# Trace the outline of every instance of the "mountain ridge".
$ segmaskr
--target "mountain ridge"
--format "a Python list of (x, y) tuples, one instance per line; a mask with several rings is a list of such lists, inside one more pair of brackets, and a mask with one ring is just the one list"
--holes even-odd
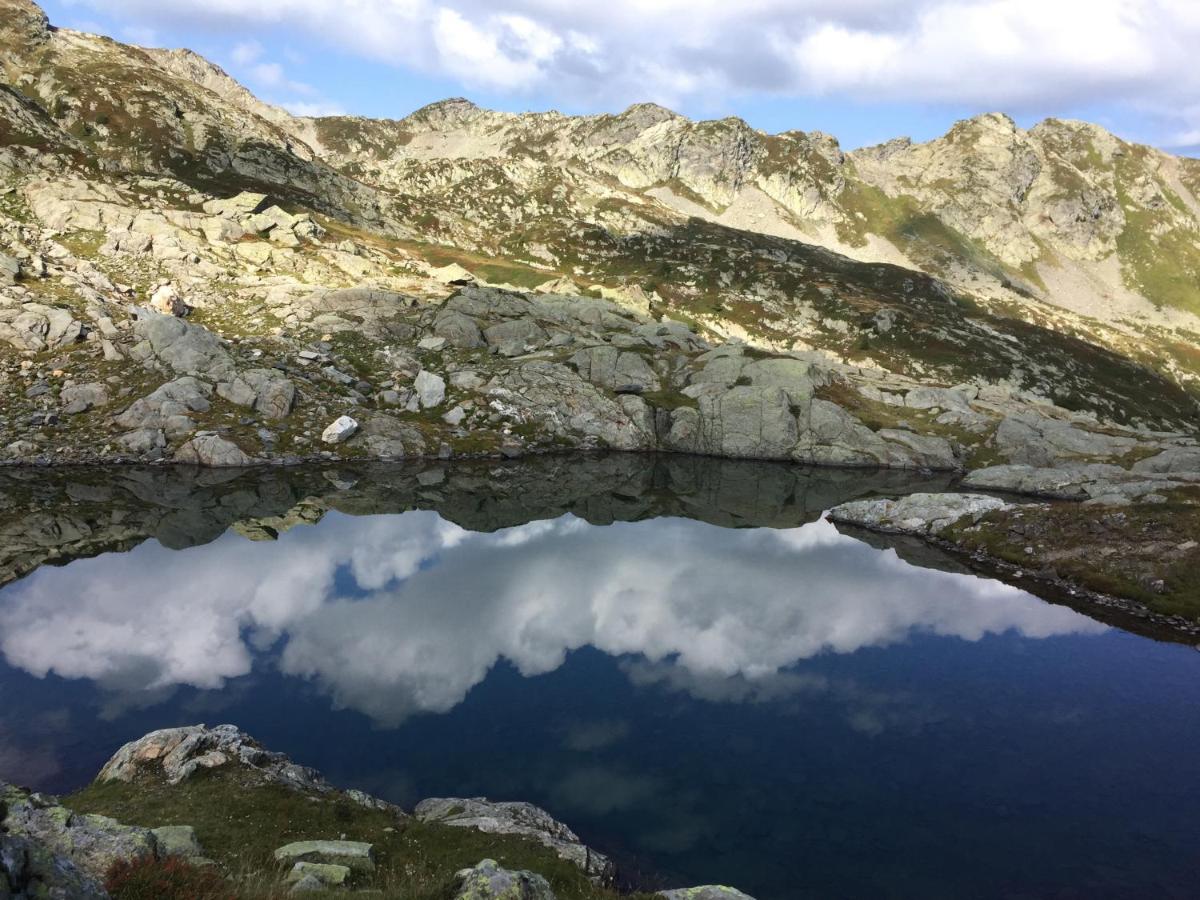
[[(1085, 123), (1049, 120), (1025, 131), (1001, 113), (963, 120), (933, 142), (899, 140), (848, 152), (820, 131), (765, 135), (735, 117), (696, 123), (651, 103), (592, 117), (492, 112), (456, 97), (395, 120), (296, 117), (260, 101), (217, 66), (190, 52), (146, 49), (54, 26), (27, 0), (0, 0), (0, 464), (21, 465), (158, 462), (207, 467), (298, 464), (305, 461), (491, 458), (572, 450), (663, 452), (817, 465), (964, 472), (973, 487), (1037, 497), (990, 514), (1018, 568), (1047, 567), (1068, 551), (1091, 590), (1139, 597), (1163, 584), (1162, 609), (1195, 608), (1194, 553), (1159, 545), (1191, 527), (1200, 492), (1199, 168), (1195, 162), (1129, 143)], [(1136, 516), (1111, 515), (1122, 549), (1108, 566), (1094, 564), (1114, 540), (1080, 537), (1091, 513), (1078, 502), (1135, 508)], [(981, 507), (950, 497), (929, 501), (938, 521)], [(1052, 515), (1045, 501), (1076, 504)], [(1023, 536), (1039, 521), (1037, 546)]]

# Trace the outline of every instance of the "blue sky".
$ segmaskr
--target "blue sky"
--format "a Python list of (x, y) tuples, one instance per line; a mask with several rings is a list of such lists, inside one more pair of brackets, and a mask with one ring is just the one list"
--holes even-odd
[(1200, 147), (1200, 71), (1193, 59), (1200, 42), (1200, 0), (739, 0), (304, 0), (49, 0), (43, 4), (53, 23), (140, 44), (190, 47), (221, 65), (261, 97), (303, 114), (346, 113), (399, 118), (427, 103), (450, 96), (466, 96), (485, 107), (514, 111), (556, 109), (570, 113), (617, 111), (634, 102), (653, 99), (696, 119), (737, 115), (765, 131), (820, 130), (836, 135), (848, 149), (906, 134), (920, 141), (941, 134), (957, 119), (988, 111), (1006, 111), (1026, 127), (1047, 116), (1087, 118), (1125, 137), (1192, 154)]

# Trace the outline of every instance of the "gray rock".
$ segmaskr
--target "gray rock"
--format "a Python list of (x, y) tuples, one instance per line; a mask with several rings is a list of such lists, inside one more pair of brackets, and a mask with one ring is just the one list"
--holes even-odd
[(149, 395), (136, 401), (114, 419), (114, 424), (127, 429), (163, 429), (169, 436), (178, 437), (191, 432), (192, 426), (189, 413), (206, 411), (211, 407), (208, 398), (212, 393), (209, 385), (190, 376), (184, 376), (161, 386)]
[(242, 192), (232, 197), (208, 201), (203, 204), (203, 210), (210, 215), (217, 216), (227, 216), (235, 219), (253, 214), (265, 208), (269, 201), (265, 194), (249, 192)]
[(375, 867), (375, 857), (373, 845), (365, 842), (336, 840), (311, 840), (290, 843), (274, 851), (274, 857), (278, 862), (286, 864), (305, 862), (341, 866), (357, 872), (372, 873)]
[(288, 892), (290, 894), (298, 894), (322, 892), (327, 890), (327, 886), (314, 875), (310, 873), (305, 875), (292, 884)]
[(74, 415), (82, 413), (97, 407), (105, 406), (109, 401), (108, 391), (104, 385), (99, 383), (88, 383), (64, 388), (59, 396), (64, 405), (62, 412), (66, 415)]
[(117, 781), (131, 783), (142, 777), (159, 778), (170, 784), (179, 784), (199, 771), (236, 763), (254, 771), (267, 781), (319, 791), (331, 790), (315, 770), (294, 764), (285, 754), (268, 751), (252, 738), (232, 725), (222, 725), (209, 728), (201, 724), (155, 731), (122, 746), (108, 761), (97, 776), (98, 783)]
[(442, 310), (437, 316), (434, 321), (432, 330), (434, 335), (445, 339), (450, 346), (463, 349), (473, 349), (484, 345), (483, 335), (477, 322), (471, 317), (463, 313), (452, 310)]
[(1156, 455), (1136, 462), (1131, 468), (1134, 473), (1150, 474), (1200, 473), (1200, 447), (1173, 447), (1164, 450)]
[(442, 377), (423, 369), (418, 374), (413, 385), (420, 407), (424, 409), (435, 407), (443, 403), (446, 392), (446, 382)]
[(120, 435), (116, 439), (117, 444), (128, 452), (138, 455), (148, 455), (162, 450), (167, 444), (164, 432), (157, 428), (138, 428)]
[(1122, 498), (1126, 501), (1147, 500), (1163, 491), (1200, 480), (1200, 476), (1184, 473), (1173, 475), (1129, 471), (1113, 465), (1092, 463), (1060, 465), (1056, 467), (1037, 467), (1022, 465), (993, 466), (970, 472), (962, 483), (970, 488), (1004, 491), (1054, 499), (1079, 500), (1098, 500), (1102, 498)]
[(493, 802), (483, 798), (432, 798), (423, 801), (416, 806), (413, 814), (421, 821), (474, 829), (488, 833), (521, 835), (533, 838), (554, 851), (560, 857), (574, 863), (591, 877), (602, 877), (611, 873), (612, 865), (607, 857), (583, 844), (570, 828), (539, 807), (523, 802)]
[(61, 806), (52, 798), (29, 793), (0, 782), (0, 811), (5, 815), (0, 825), (7, 834), (31, 841), (57, 856), (65, 857), (80, 871), (94, 879), (103, 879), (109, 868), (118, 860), (154, 859), (157, 848), (155, 838), (148, 829), (125, 825), (105, 816), (90, 814), (77, 814)]
[(499, 866), (494, 860), (484, 859), (473, 868), (460, 871), (456, 876), (460, 886), (454, 896), (455, 900), (557, 900), (545, 877), (528, 871), (510, 871)]
[(720, 394), (706, 394), (699, 398), (700, 427), (697, 437), (697, 449), (703, 453), (744, 458), (787, 459), (792, 455), (799, 438), (798, 426), (787, 393), (779, 387), (736, 386)]
[(31, 302), (7, 309), (0, 305), (0, 340), (9, 344), (19, 350), (43, 351), (49, 348), (57, 348), (74, 344), (83, 338), (84, 330), (81, 322), (66, 309)]
[(938, 408), (945, 410), (971, 411), (967, 396), (961, 391), (956, 389), (936, 387), (919, 387), (911, 390), (905, 395), (905, 405), (910, 408), (917, 409), (925, 409)]
[(221, 382), (216, 388), (218, 395), (238, 405), (252, 407), (267, 419), (276, 420), (286, 418), (293, 409), (296, 393), (294, 384), (278, 370), (261, 368), (242, 372), (233, 382)]
[(644, 401), (638, 397), (626, 396), (614, 398), (583, 379), (572, 369), (562, 364), (536, 359), (523, 364), (503, 374), (487, 386), (488, 403), (494, 410), (514, 420), (537, 425), (548, 436), (569, 437), (583, 448), (600, 447), (628, 450), (653, 449), (656, 444), (654, 422)]
[(348, 884), (353, 871), (346, 865), (299, 861), (293, 866), (286, 879), (288, 884), (297, 884), (303, 881), (316, 881), (318, 888), (332, 888), (344, 886)]
[(6, 254), (0, 253), (0, 285), (12, 285), (16, 283), (20, 274), (20, 262), (15, 258)]
[[(483, 335), (487, 345), (503, 349), (512, 347), (517, 354), (529, 348), (541, 347), (549, 338), (544, 329), (532, 319), (522, 318), (497, 324), (484, 330)], [(515, 355), (515, 353), (509, 353), (505, 355)]]
[(177, 449), (173, 457), (176, 462), (209, 467), (240, 467), (252, 464), (253, 459), (234, 443), (215, 434), (207, 433), (200, 433)]
[(233, 360), (218, 337), (199, 324), (190, 324), (179, 318), (148, 313), (134, 324), (134, 334), (143, 340), (150, 353), (174, 371), (184, 374), (203, 376), (212, 380), (230, 380), (234, 375)]
[(426, 451), (423, 434), (415, 425), (384, 414), (370, 416), (363, 425), (361, 442), (363, 446), (373, 457), (392, 460), (402, 459), (411, 455), (418, 455)]
[(1009, 504), (998, 498), (984, 495), (948, 493), (941, 494), (915, 493), (895, 500), (879, 499), (856, 501), (835, 506), (829, 513), (830, 520), (877, 530), (920, 535), (935, 535), (945, 528), (964, 519), (970, 519), (973, 524), (990, 512), (1011, 508)]
[(610, 390), (645, 392), (661, 390), (660, 379), (641, 354), (630, 351), (623, 351), (611, 345), (600, 345), (582, 349), (573, 355), (570, 360), (582, 377), (592, 383)]
[(799, 406), (812, 398), (816, 386), (827, 382), (827, 374), (813, 363), (790, 358), (760, 360), (746, 364), (741, 370), (740, 377), (749, 379), (752, 386), (763, 388), (779, 388), (787, 394), (790, 403), (795, 406)]
[(204, 857), (204, 853), (193, 827), (185, 825), (160, 826), (151, 830), (155, 839), (158, 858), (175, 857), (183, 859), (195, 859)]
[(658, 895), (670, 900), (755, 900), (751, 896), (731, 887), (714, 885), (707, 885), (694, 887), (660, 891)]
[(53, 851), (37, 840), (0, 833), (0, 898), (18, 900), (29, 898), (45, 898), (49, 900), (108, 900), (109, 895), (103, 888), (101, 879), (83, 871), (67, 856)]
[(1052, 466), (1061, 461), (1072, 459), (1121, 456), (1137, 447), (1136, 439), (1088, 431), (1055, 419), (1050, 419), (1031, 413), (1013, 414), (1002, 420), (993, 437), (993, 445), (1013, 463), (1035, 466)]
[(343, 443), (355, 435), (359, 429), (359, 423), (349, 416), (343, 415), (326, 427), (322, 434), (322, 441), (329, 444), (338, 444)]

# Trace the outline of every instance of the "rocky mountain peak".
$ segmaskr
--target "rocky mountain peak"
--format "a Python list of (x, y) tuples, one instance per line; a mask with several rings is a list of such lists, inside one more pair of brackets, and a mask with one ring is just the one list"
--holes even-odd
[(430, 103), (411, 114), (404, 121), (419, 124), (430, 130), (448, 129), (462, 126), (485, 112), (469, 99), (456, 97)]
[(17, 44), (14, 49), (25, 50), (31, 45), (43, 42), (47, 39), (52, 29), (45, 13), (38, 5), (28, 0), (0, 0), (0, 37), (10, 38), (15, 41), (24, 41), (25, 45)]
[(682, 116), (670, 109), (653, 102), (633, 103), (617, 116), (617, 118), (647, 128), (662, 122), (682, 120)]

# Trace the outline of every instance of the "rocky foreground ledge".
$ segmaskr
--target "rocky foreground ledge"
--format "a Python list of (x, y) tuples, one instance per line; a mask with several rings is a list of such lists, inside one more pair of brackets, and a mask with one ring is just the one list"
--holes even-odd
[[(360, 893), (378, 897), (452, 897), (456, 900), (538, 900), (616, 898), (617, 873), (611, 859), (585, 845), (570, 828), (533, 804), (472, 798), (434, 798), (419, 803), (413, 813), (358, 791), (336, 789), (316, 771), (269, 750), (233, 725), (198, 725), (155, 731), (122, 747), (105, 765), (92, 785), (65, 801), (0, 782), (0, 898), (51, 898), (55, 900), (119, 900), (123, 897), (273, 897), (288, 894)], [(668, 900), (751, 900), (748, 895), (728, 887), (702, 886), (657, 892)]]

